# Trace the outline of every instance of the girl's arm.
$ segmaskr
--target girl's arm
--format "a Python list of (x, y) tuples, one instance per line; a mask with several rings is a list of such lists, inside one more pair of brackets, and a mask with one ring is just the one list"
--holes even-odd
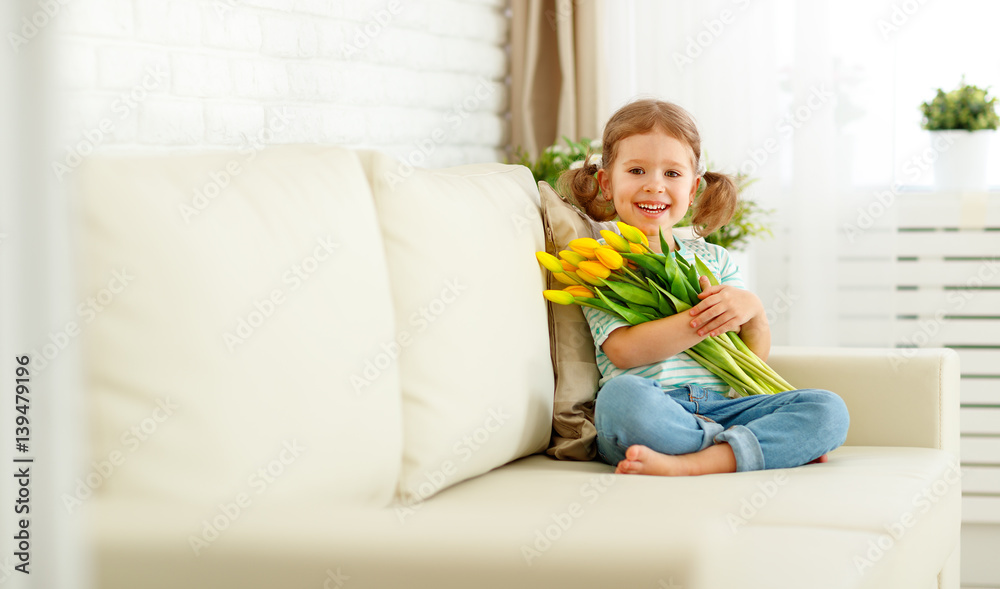
[(691, 326), (691, 316), (681, 313), (632, 326), (626, 326), (616, 329), (609, 334), (602, 345), (602, 349), (609, 360), (620, 369), (626, 370), (635, 367), (662, 361), (688, 349), (704, 339), (708, 335), (699, 335), (695, 328)]
[(771, 344), (771, 336), (768, 322), (765, 315), (761, 315), (759, 319), (755, 318), (743, 325), (737, 332), (746, 345), (762, 360), (766, 362), (768, 358)]
[(740, 334), (741, 338), (757, 356), (766, 361), (769, 355), (771, 339), (769, 325), (760, 299), (750, 291), (724, 285), (710, 286), (707, 278), (701, 277), (702, 292), (697, 295), (702, 301), (690, 310), (691, 325), (699, 335), (719, 335), (727, 331), (734, 331)]
[(702, 292), (698, 296), (703, 300), (687, 313), (681, 313), (630, 327), (621, 327), (611, 332), (602, 345), (603, 352), (613, 364), (622, 370), (662, 361), (690, 348), (710, 335), (719, 335), (727, 331), (736, 331), (747, 345), (757, 356), (766, 362), (770, 348), (770, 332), (763, 306), (758, 297), (749, 291), (726, 285), (710, 286), (707, 278), (702, 277)]

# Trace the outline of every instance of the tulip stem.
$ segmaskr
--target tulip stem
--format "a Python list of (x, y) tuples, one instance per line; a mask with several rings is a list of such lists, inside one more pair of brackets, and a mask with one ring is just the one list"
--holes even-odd
[(721, 337), (717, 338), (720, 344), (741, 364), (744, 369), (754, 372), (756, 375), (765, 380), (781, 391), (792, 390), (796, 389), (779, 376), (775, 371), (761, 361), (748, 347), (746, 351), (741, 350), (737, 344), (730, 340), (738, 338), (734, 333), (735, 338)]
[(753, 393), (747, 390), (747, 386), (736, 378), (734, 378), (725, 370), (695, 351), (693, 347), (684, 351), (704, 367), (717, 376), (733, 389), (737, 391), (742, 396), (746, 396)]
[(646, 287), (645, 282), (629, 269), (624, 265), (620, 268), (632, 278), (632, 279), (636, 281), (636, 285), (644, 288)]
[[(647, 290), (645, 282), (637, 282), (638, 279), (634, 280), (629, 277), (622, 274), (612, 274), (609, 278), (613, 277), (617, 279), (617, 281), (633, 285)], [(628, 273), (633, 276), (631, 272)]]

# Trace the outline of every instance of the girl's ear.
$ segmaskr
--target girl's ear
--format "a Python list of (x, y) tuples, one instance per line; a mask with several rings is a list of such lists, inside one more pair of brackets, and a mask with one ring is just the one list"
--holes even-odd
[(602, 192), (606, 199), (610, 194), (610, 174), (603, 168), (599, 168), (595, 176), (595, 177)]
[(704, 176), (698, 176), (696, 180), (693, 184), (689, 195), (690, 199), (693, 203), (694, 198), (697, 193), (699, 186), (705, 181)]

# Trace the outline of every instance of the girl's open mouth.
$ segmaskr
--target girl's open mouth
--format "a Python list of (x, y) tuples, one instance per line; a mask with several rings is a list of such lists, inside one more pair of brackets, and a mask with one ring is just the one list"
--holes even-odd
[(634, 205), (644, 216), (651, 217), (658, 217), (670, 208), (670, 205), (663, 203), (637, 203)]

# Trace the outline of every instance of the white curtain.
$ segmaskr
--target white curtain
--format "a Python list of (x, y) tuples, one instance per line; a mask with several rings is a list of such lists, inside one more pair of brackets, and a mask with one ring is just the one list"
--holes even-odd
[(747, 254), (746, 269), (769, 315), (776, 345), (836, 345), (848, 340), (840, 327), (845, 317), (884, 319), (892, 310), (886, 303), (867, 309), (854, 309), (855, 296), (845, 297), (844, 288), (871, 288), (873, 297), (892, 297), (891, 293), (875, 284), (858, 285), (837, 272), (846, 256), (870, 256), (874, 265), (893, 260), (891, 239), (882, 243), (879, 251), (853, 251), (845, 233), (859, 207), (892, 183), (896, 170), (894, 105), (897, 61), (906, 58), (897, 48), (901, 38), (919, 36), (927, 23), (921, 14), (909, 15), (910, 26), (887, 31), (879, 22), (892, 26), (893, 2), (861, 0), (713, 0), (702, 2), (632, 0), (607, 7), (608, 106), (611, 112), (635, 96), (653, 96), (679, 103), (697, 118), (707, 158), (714, 168), (732, 173), (742, 171), (759, 180), (743, 195), (777, 212), (772, 218), (774, 239), (755, 239)]
[[(0, 4), (0, 26), (6, 43), (16, 34), (22, 41), (0, 50), (0, 210), (0, 388), (2, 392), (0, 457), (4, 465), (4, 476), (0, 478), (0, 495), (3, 499), (0, 524), (4, 533), (0, 543), (0, 582), (4, 587), (41, 589), (55, 587), (77, 589), (88, 586), (88, 559), (82, 533), (82, 522), (68, 514), (60, 495), (71, 491), (85, 456), (83, 427), (87, 416), (79, 381), (79, 343), (65, 325), (75, 318), (75, 291), (71, 269), (68, 202), (48, 167), (57, 154), (50, 140), (54, 122), (48, 73), (52, 20), (35, 0), (11, 0)], [(29, 380), (24, 413), (16, 410), (16, 358), (29, 355)], [(28, 430), (16, 434), (28, 438), (21, 452), (15, 444), (16, 417), (25, 416)], [(21, 531), (20, 519), (27, 520), (27, 562), (22, 562), (20, 540), (13, 537)], [(27, 468), (27, 478), (16, 479), (13, 474)], [(15, 500), (23, 499), (21, 512), (15, 512)], [(28, 482), (26, 495), (21, 489), (21, 480)], [(29, 575), (14, 568), (24, 564)]]

